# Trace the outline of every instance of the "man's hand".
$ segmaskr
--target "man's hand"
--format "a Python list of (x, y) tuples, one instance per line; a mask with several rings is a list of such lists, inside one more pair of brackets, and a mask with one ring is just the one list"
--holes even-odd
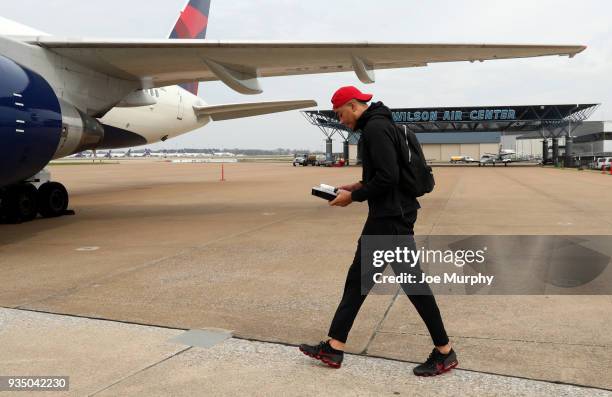
[(337, 196), (334, 200), (329, 203), (330, 206), (338, 206), (345, 207), (351, 204), (352, 203), (351, 192), (343, 189), (339, 189), (338, 192)]
[(354, 192), (352, 191), (358, 190), (362, 188), (362, 184), (359, 182), (357, 182), (352, 184), (340, 186), (338, 189), (345, 190), (349, 192)]

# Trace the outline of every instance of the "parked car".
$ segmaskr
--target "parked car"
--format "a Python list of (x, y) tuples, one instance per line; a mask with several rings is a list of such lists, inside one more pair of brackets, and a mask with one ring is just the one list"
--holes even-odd
[(303, 154), (305, 155), (299, 155), (295, 157), (292, 163), (293, 166), (301, 165), (303, 166), (307, 165), (307, 155)]
[(595, 164), (595, 168), (601, 170), (603, 166), (604, 171), (605, 170), (610, 170), (610, 169), (612, 162), (612, 157), (601, 157), (596, 160)]

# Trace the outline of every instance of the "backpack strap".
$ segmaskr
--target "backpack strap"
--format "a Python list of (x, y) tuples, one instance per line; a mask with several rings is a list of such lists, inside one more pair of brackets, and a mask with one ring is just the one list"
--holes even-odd
[(405, 140), (408, 150), (408, 156), (409, 154), (408, 162), (412, 162), (411, 161), (412, 156), (411, 151), (408, 136), (407, 126), (404, 124), (403, 123), (404, 135)]

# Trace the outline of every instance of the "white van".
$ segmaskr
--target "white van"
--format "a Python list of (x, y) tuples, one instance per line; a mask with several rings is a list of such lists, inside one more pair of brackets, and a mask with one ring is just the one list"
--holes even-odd
[(595, 168), (601, 170), (603, 166), (604, 168), (604, 170), (609, 170), (612, 163), (612, 157), (602, 157), (597, 159), (595, 165), (597, 167)]

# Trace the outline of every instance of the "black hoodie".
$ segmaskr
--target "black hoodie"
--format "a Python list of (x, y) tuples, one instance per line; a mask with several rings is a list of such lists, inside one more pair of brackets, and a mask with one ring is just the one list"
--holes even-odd
[(362, 130), (360, 144), (362, 164), (362, 188), (352, 192), (351, 196), (353, 201), (363, 202), (367, 199), (369, 208), (369, 217), (375, 218), (393, 216), (402, 216), (421, 207), (416, 199), (399, 190), (399, 162), (397, 156), (397, 144), (399, 137), (390, 109), (381, 102), (375, 102), (370, 105), (357, 121), (355, 130)]

